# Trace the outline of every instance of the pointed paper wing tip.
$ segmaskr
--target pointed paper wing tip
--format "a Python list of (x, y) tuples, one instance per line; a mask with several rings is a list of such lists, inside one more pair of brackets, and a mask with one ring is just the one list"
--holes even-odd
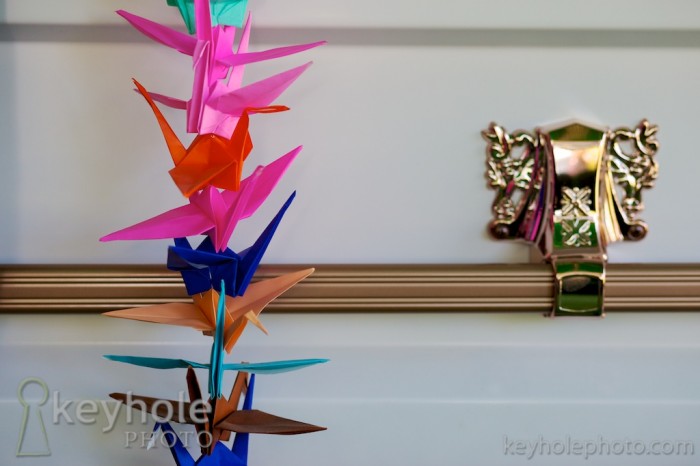
[(100, 243), (101, 242), (107, 242), (112, 241), (112, 237), (114, 233), (111, 233), (99, 238)]
[(147, 92), (143, 85), (141, 85), (141, 83), (134, 78), (132, 78), (132, 82), (134, 83), (137, 88), (138, 92), (139, 92), (142, 94), (145, 92)]
[(124, 403), (124, 401), (125, 397), (123, 393), (114, 392), (109, 394), (109, 397), (121, 402)]
[(254, 325), (267, 335), (269, 335), (268, 331), (264, 326), (253, 310), (247, 312), (247, 313), (243, 315)]
[(303, 145), (300, 145), (295, 148), (291, 150), (288, 154), (285, 155), (289, 156), (292, 160), (292, 161), (296, 158), (303, 149)]

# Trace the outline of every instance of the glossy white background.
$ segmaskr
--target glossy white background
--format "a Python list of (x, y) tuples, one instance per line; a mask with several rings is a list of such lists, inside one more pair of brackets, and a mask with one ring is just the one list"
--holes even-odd
[[(322, 6), (306, 0), (289, 13), (266, 0), (255, 11), (254, 47), (258, 49), (327, 38), (329, 45), (298, 56), (247, 68), (250, 81), (312, 59), (315, 63), (280, 100), (293, 111), (254, 118), (252, 129), (256, 147), (245, 168), (267, 163), (300, 143), (306, 148), (262, 210), (240, 227), (232, 245), (246, 248), (294, 189), (299, 193), (265, 259), (273, 263), (445, 263), (523, 261), (528, 253), (518, 245), (493, 242), (486, 234), (493, 195), (484, 182), (484, 144), (479, 134), (493, 119), (510, 129), (527, 128), (573, 118), (611, 126), (634, 125), (644, 116), (659, 125), (661, 175), (656, 188), (645, 196), (650, 233), (642, 244), (616, 245), (610, 251), (612, 262), (687, 262), (700, 260), (694, 241), (693, 198), (700, 159), (694, 153), (700, 71), (700, 37), (690, 23), (698, 6), (690, 2), (670, 2), (664, 9), (652, 2), (634, 3), (633, 15), (612, 8), (597, 27), (590, 16), (540, 0), (540, 15), (520, 14), (517, 2), (493, 3), (487, 11), (480, 2), (444, 2), (431, 5), (423, 25), (416, 9), (392, 1), (393, 16), (379, 7), (333, 3)], [(176, 25), (177, 11), (150, 2), (85, 1), (16, 1), (0, 3), (0, 17), (5, 16), (1, 43), (0, 174), (0, 261), (14, 263), (163, 262), (165, 242), (97, 243), (98, 237), (180, 205), (184, 201), (166, 173), (172, 164), (151, 111), (133, 90), (130, 79), (135, 76), (149, 89), (186, 97), (190, 89), (191, 63), (186, 56), (151, 43), (121, 23), (111, 10), (121, 7)], [(166, 113), (182, 129), (185, 116), (174, 111)]]
[[(281, 358), (329, 357), (331, 362), (294, 373), (257, 377), (255, 406), (277, 414), (330, 427), (326, 432), (294, 437), (252, 437), (250, 465), (464, 465), (581, 464), (602, 465), (694, 465), (700, 452), (700, 417), (697, 330), (700, 326), (699, 314), (613, 314), (604, 319), (545, 319), (537, 315), (433, 314), (393, 315), (268, 315), (265, 319), (270, 337), (251, 329), (244, 336), (231, 360), (273, 360)], [(132, 389), (137, 394), (175, 398), (184, 385), (184, 371), (155, 371), (106, 361), (99, 356), (110, 353), (207, 359), (210, 341), (187, 329), (108, 319), (100, 316), (5, 316), (0, 319), (0, 420), (1, 464), (41, 466), (83, 464), (117, 465), (138, 464), (167, 465), (173, 461), (165, 450), (145, 451), (136, 444), (124, 449), (126, 431), (151, 431), (151, 423), (126, 425), (123, 410), (121, 422), (112, 432), (102, 433), (107, 421), (100, 417), (93, 426), (68, 425), (64, 419), (53, 425), (51, 402), (42, 407), (53, 456), (41, 458), (13, 458), (23, 412), (16, 398), (17, 385), (27, 376), (41, 377), (64, 400), (105, 400), (110, 392)], [(530, 461), (521, 456), (504, 454), (504, 438), (536, 442), (540, 435), (552, 442), (563, 439), (622, 441), (693, 441), (696, 454), (688, 456), (604, 455), (583, 460), (580, 456), (543, 456)], [(200, 383), (206, 384), (206, 373), (200, 372)], [(41, 395), (36, 386), (29, 394)]]
[[(299, 192), (267, 254), (270, 263), (468, 263), (525, 261), (528, 252), (517, 245), (492, 242), (485, 234), (492, 194), (484, 185), (484, 145), (478, 133), (493, 119), (510, 129), (529, 128), (575, 117), (602, 125), (633, 125), (644, 116), (659, 125), (661, 175), (656, 188), (645, 196), (650, 233), (643, 243), (615, 245), (609, 249), (612, 262), (697, 262), (695, 188), (700, 162), (694, 148), (700, 98), (700, 5), (693, 1), (589, 1), (584, 5), (552, 0), (518, 1), (357, 2), (250, 0), (256, 17), (252, 45), (257, 49), (326, 38), (330, 45), (277, 63), (248, 67), (250, 81), (311, 59), (316, 63), (280, 100), (293, 111), (253, 119), (255, 148), (247, 168), (270, 161), (300, 143), (306, 147), (266, 205), (240, 228), (232, 246), (246, 247), (294, 188)], [(616, 314), (601, 320), (546, 320), (537, 315), (299, 315), (266, 316), (271, 335), (246, 334), (234, 359), (331, 357), (331, 363), (296, 373), (259, 379), (256, 406), (277, 414), (329, 426), (328, 432), (299, 437), (253, 438), (250, 465), (439, 465), (574, 464), (697, 465), (697, 456), (657, 456), (541, 457), (535, 460), (503, 455), (503, 436), (519, 440), (549, 439), (690, 440), (700, 449), (699, 315), (691, 314)], [(178, 14), (158, 1), (0, 0), (0, 263), (163, 263), (166, 243), (146, 242), (99, 244), (97, 237), (181, 204), (182, 200), (166, 173), (171, 163), (150, 110), (130, 88), (134, 76), (151, 89), (186, 97), (191, 74), (188, 58), (150, 43), (122, 24), (112, 11), (121, 7), (170, 24), (179, 24)], [(151, 396), (176, 396), (184, 374), (151, 371), (104, 361), (100, 354), (117, 353), (207, 358), (209, 340), (185, 329), (111, 320), (97, 316), (13, 316), (0, 316), (0, 465), (173, 464), (166, 450), (123, 449), (125, 424), (104, 435), (100, 426), (54, 425), (45, 411), (52, 457), (14, 458), (22, 413), (15, 391), (23, 377), (40, 376), (65, 399), (104, 399), (109, 392), (131, 389)], [(169, 111), (170, 120), (183, 122), (183, 115)]]

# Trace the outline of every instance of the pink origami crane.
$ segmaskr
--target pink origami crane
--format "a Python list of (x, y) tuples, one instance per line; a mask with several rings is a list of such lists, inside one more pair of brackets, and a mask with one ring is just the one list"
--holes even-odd
[(274, 188), (291, 163), (301, 150), (302, 145), (293, 150), (266, 166), (259, 166), (252, 175), (242, 181), (240, 190), (236, 191), (223, 190), (222, 192), (210, 185), (200, 192), (193, 194), (189, 199), (189, 204), (171, 210), (150, 219), (102, 237), (100, 241), (156, 239), (174, 238), (204, 234), (209, 235), (218, 253), (225, 250), (238, 221), (249, 217), (258, 209)]
[(195, 0), (196, 36), (191, 36), (122, 10), (116, 11), (138, 30), (155, 41), (193, 57), (194, 77), (191, 100), (187, 101), (158, 94), (151, 94), (155, 100), (173, 108), (187, 110), (187, 132), (205, 134), (212, 133), (226, 138), (230, 137), (240, 116), (247, 107), (267, 107), (302, 74), (311, 62), (242, 87), (244, 65), (294, 54), (325, 44), (325, 41), (277, 48), (259, 52), (248, 53), (251, 23), (251, 15), (247, 19), (236, 52), (233, 52), (236, 28), (232, 26), (211, 26), (209, 0)]

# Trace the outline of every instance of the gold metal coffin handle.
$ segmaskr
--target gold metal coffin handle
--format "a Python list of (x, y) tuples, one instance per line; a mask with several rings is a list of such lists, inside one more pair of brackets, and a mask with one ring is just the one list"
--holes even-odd
[(519, 239), (531, 243), (546, 261), (552, 264), (555, 276), (555, 303), (551, 315), (603, 315), (606, 258), (606, 248), (609, 243), (624, 240), (641, 240), (649, 228), (637, 215), (643, 210), (642, 189), (652, 187), (659, 171), (654, 156), (659, 147), (655, 136), (658, 128), (643, 120), (635, 129), (621, 128), (614, 130), (595, 127), (574, 121), (559, 125), (537, 129), (531, 133), (520, 131), (512, 133), (493, 123), (482, 134), (487, 142), (487, 175), (490, 187), (497, 192), (492, 207), (494, 218), (488, 229), (496, 239)]

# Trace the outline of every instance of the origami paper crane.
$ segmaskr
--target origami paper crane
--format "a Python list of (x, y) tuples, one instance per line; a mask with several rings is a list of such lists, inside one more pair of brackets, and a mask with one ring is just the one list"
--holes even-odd
[(257, 363), (224, 364), (223, 360), (226, 311), (224, 286), (222, 282), (222, 294), (219, 296), (216, 315), (215, 329), (209, 364), (195, 362), (182, 359), (158, 358), (133, 356), (105, 355), (105, 359), (158, 369), (187, 368), (191, 367), (200, 368), (208, 368), (210, 377), (209, 382), (209, 392), (212, 399), (217, 399), (221, 397), (221, 387), (224, 370), (234, 370), (242, 372), (271, 374), (296, 370), (313, 365), (327, 362), (327, 359), (313, 359), (291, 360)]
[[(249, 383), (245, 373), (238, 373), (229, 397), (204, 403), (194, 370), (188, 368), (187, 379), (190, 402), (183, 403), (173, 400), (166, 400), (114, 392), (110, 396), (130, 407), (148, 412), (161, 419), (172, 414), (171, 420), (179, 423), (195, 425), (203, 456), (199, 461), (216, 461), (208, 464), (220, 464), (218, 457), (225, 457), (229, 462), (232, 458), (243, 462), (221, 463), (222, 465), (247, 463), (248, 434), (253, 433), (261, 434), (294, 435), (320, 431), (326, 428), (269, 414), (259, 410), (253, 410), (252, 405), (255, 382), (255, 376), (251, 374)], [(157, 422), (154, 431), (163, 430), (177, 464), (194, 464), (191, 457), (167, 422)], [(232, 432), (236, 433), (231, 451), (218, 441), (228, 441)], [(202, 419), (201, 413), (193, 410), (195, 403), (204, 407), (207, 415), (206, 420)], [(242, 392), (247, 392), (241, 410), (237, 409)], [(180, 409), (169, 412), (167, 406), (178, 406)], [(207, 454), (214, 458), (206, 460)]]
[[(247, 0), (210, 0), (211, 14), (211, 20), (214, 25), (223, 24), (221, 25), (241, 26), (244, 16), (247, 4)], [(177, 7), (183, 19), (190, 34), (195, 33), (194, 10), (194, 0), (167, 0), (168, 5)]]
[[(310, 359), (288, 360), (257, 363), (231, 363), (223, 364), (221, 370), (223, 371), (232, 370), (251, 373), (252, 374), (274, 374), (298, 370), (310, 366), (328, 362), (328, 359), (317, 359)], [(170, 369), (185, 368), (189, 367), (211, 369), (211, 364), (207, 363), (201, 363), (183, 359), (178, 359), (114, 355), (104, 355), (103, 357), (109, 360), (126, 363), (138, 366), (159, 369)]]
[[(258, 318), (263, 309), (273, 300), (313, 272), (312, 268), (282, 275), (278, 277), (257, 282), (251, 285), (243, 296), (234, 297), (226, 296), (226, 312), (224, 318), (224, 348), (229, 354), (248, 323), (251, 322), (267, 334), (266, 330)], [(184, 303), (170, 303), (116, 311), (106, 312), (106, 316), (157, 323), (190, 327), (208, 333), (214, 332), (216, 325), (216, 313), (219, 294), (211, 289), (205, 293), (194, 295), (192, 304)]]
[(145, 88), (138, 81), (133, 80), (138, 90), (151, 107), (158, 122), (175, 165), (169, 172), (173, 180), (186, 198), (210, 184), (221, 189), (238, 190), (244, 162), (253, 147), (249, 132), (249, 113), (271, 113), (289, 110), (283, 106), (276, 106), (244, 109), (229, 139), (213, 134), (199, 134), (186, 149), (173, 130)]
[(228, 296), (240, 296), (244, 294), (282, 218), (291, 202), (291, 198), (280, 210), (252, 246), (237, 254), (228, 248), (222, 252), (216, 253), (215, 248), (210, 238), (205, 238), (195, 251), (186, 238), (175, 238), (175, 246), (169, 247), (167, 265), (169, 269), (181, 272), (184, 281), (189, 295), (203, 293), (213, 288), (217, 291), (221, 291), (219, 284), (223, 281), (226, 285)]
[[(189, 204), (171, 210), (152, 218), (102, 237), (99, 241), (156, 239), (176, 238), (206, 233), (211, 238), (217, 252), (225, 250), (238, 221), (250, 217), (268, 196), (295, 157), (302, 150), (300, 146), (265, 167), (259, 166), (253, 174), (242, 182), (240, 191), (219, 191), (211, 185), (189, 197)], [(294, 198), (294, 192), (281, 209), (285, 210)]]
[[(195, 461), (194, 459), (172, 428), (168, 423), (158, 423), (156, 427), (162, 429), (167, 443), (177, 466), (248, 466), (248, 446), (249, 434), (237, 434), (232, 449), (228, 449), (225, 444), (218, 442), (214, 445), (210, 454), (205, 453)], [(237, 442), (240, 437), (241, 441)]]
[[(211, 14), (208, 0), (194, 0), (194, 8), (197, 26), (196, 38), (122, 10), (116, 11), (138, 30), (155, 41), (193, 57), (194, 74), (192, 98), (188, 101), (152, 93), (153, 99), (174, 108), (187, 110), (187, 132), (206, 134), (213, 133), (225, 138), (230, 137), (245, 108), (267, 107), (303, 73), (310, 63), (286, 71), (241, 88), (245, 64), (277, 58), (301, 52), (326, 43), (320, 42), (276, 48), (261, 52), (248, 53), (251, 17), (247, 20), (236, 52), (232, 52), (236, 28), (224, 26), (211, 27)], [(234, 67), (229, 75), (229, 67)]]

